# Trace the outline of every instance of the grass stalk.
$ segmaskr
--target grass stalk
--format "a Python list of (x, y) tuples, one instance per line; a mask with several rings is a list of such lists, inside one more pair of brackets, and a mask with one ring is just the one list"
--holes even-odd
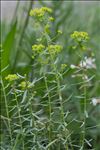
[[(86, 121), (86, 106), (87, 108), (86, 104), (87, 96), (86, 97), (87, 93), (86, 83), (85, 79), (83, 79), (83, 86), (84, 100), (84, 111), (83, 109), (84, 113), (84, 117), (83, 122), (84, 122), (82, 130), (84, 131), (82, 131), (81, 140), (81, 149), (79, 150), (83, 150), (84, 148), (84, 147), (85, 133), (86, 135), (85, 131)], [(82, 75), (83, 73), (83, 78), (85, 75), (85, 71), (83, 67)]]
[[(49, 106), (49, 144), (51, 141), (51, 100), (49, 90), (47, 81), (47, 77), (46, 77), (45, 73), (43, 74), (44, 78), (45, 86), (48, 94), (48, 98)], [(50, 150), (50, 146), (49, 149)]]
[[(53, 65), (53, 68), (55, 72), (55, 76), (57, 84), (57, 91), (60, 102), (60, 106), (61, 118), (61, 122), (64, 124), (66, 122), (64, 116), (64, 111), (63, 104), (63, 100), (62, 93), (60, 87), (61, 89), (59, 75), (57, 69), (57, 65), (56, 67), (55, 63), (51, 64)], [(54, 62), (54, 58), (50, 55), (52, 62)], [(66, 150), (68, 150), (68, 144), (66, 144)]]
[(8, 104), (6, 94), (5, 88), (2, 77), (1, 78), (1, 82), (3, 93), (5, 104), (6, 112), (8, 125), (8, 128), (9, 132), (8, 130), (9, 134), (11, 143), (11, 147), (13, 145), (12, 140), (13, 139), (12, 136), (11, 126), (9, 113)]
[(20, 126), (22, 137), (22, 146), (23, 150), (25, 150), (25, 147), (24, 144), (25, 146), (24, 141), (23, 130), (21, 117), (20, 108), (18, 101), (17, 95), (15, 90), (14, 88), (14, 92), (16, 104), (18, 111), (18, 115)]

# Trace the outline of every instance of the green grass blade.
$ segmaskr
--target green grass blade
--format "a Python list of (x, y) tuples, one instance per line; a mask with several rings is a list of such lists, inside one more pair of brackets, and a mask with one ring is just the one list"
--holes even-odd
[[(1, 57), (2, 55), (1, 68), (1, 69), (5, 68), (7, 66), (9, 66), (7, 65), (11, 62), (9, 62), (9, 58), (13, 44), (14, 44), (14, 40), (16, 32), (17, 21), (15, 21), (15, 22), (12, 26), (8, 34), (7, 35), (3, 44), (3, 51)], [(10, 67), (5, 71), (4, 70), (3, 75), (5, 74), (9, 74), (7, 73), (10, 72)]]

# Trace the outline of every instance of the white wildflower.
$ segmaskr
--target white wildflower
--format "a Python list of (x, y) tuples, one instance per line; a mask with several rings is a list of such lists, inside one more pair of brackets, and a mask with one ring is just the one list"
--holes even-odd
[(95, 107), (97, 104), (97, 99), (95, 98), (92, 99), (92, 103)]
[(74, 65), (72, 64), (71, 63), (70, 68), (73, 69), (78, 68)]
[(84, 80), (88, 80), (88, 76), (86, 75), (85, 75), (81, 78)]
[(85, 67), (87, 69), (96, 68), (95, 61), (95, 59), (90, 57), (89, 58), (85, 57), (84, 61), (81, 61), (79, 65), (81, 67)]
[(100, 99), (94, 98), (92, 99), (92, 103), (95, 107), (97, 104), (100, 104)]
[(74, 78), (77, 76), (75, 75), (70, 76), (73, 78)]

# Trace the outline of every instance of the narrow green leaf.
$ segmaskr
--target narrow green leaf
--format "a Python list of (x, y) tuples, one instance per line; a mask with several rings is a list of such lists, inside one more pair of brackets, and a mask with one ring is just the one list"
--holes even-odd
[[(12, 26), (10, 30), (5, 39), (4, 43), (2, 44), (3, 46), (3, 51), (1, 55), (2, 56), (1, 63), (1, 69), (2, 69), (9, 65), (9, 59), (11, 50), (14, 43), (15, 36), (16, 32), (16, 27), (17, 23), (15, 20), (15, 22)], [(10, 72), (10, 68), (11, 67), (7, 68), (8, 69), (4, 71), (3, 74), (4, 75), (9, 73)]]

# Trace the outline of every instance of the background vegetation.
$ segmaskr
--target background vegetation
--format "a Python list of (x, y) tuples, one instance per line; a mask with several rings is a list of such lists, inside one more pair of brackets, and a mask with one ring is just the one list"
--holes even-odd
[[(42, 130), (42, 123), (41, 119), (45, 120), (45, 114), (48, 114), (48, 109), (46, 106), (46, 90), (44, 86), (44, 82), (41, 80), (38, 85), (37, 82), (34, 90), (38, 91), (37, 92), (36, 97), (34, 101), (35, 105), (33, 110), (34, 116), (37, 122), (33, 132), (31, 125), (30, 117), (27, 111), (25, 112), (26, 109), (30, 104), (28, 100), (27, 104), (25, 98), (27, 93), (25, 92), (17, 95), (18, 100), (19, 99), (17, 108), (22, 110), (21, 114), (18, 115), (16, 111), (14, 110), (16, 105), (15, 99), (13, 94), (9, 87), (5, 81), (4, 77), (10, 74), (17, 73), (22, 76), (27, 75), (28, 80), (33, 81), (33, 79), (40, 80), (40, 72), (39, 67), (35, 62), (33, 66), (32, 51), (32, 45), (36, 43), (36, 39), (38, 38), (38, 30), (34, 26), (34, 22), (30, 16), (29, 17), (29, 12), (31, 8), (39, 7), (44, 6), (49, 7), (53, 9), (53, 16), (55, 20), (52, 25), (52, 35), (50, 36), (55, 36), (58, 29), (62, 30), (62, 35), (57, 37), (53, 42), (58, 42), (63, 45), (64, 49), (61, 54), (58, 58), (58, 67), (61, 63), (65, 63), (69, 66), (72, 64), (77, 64), (78, 60), (72, 49), (72, 43), (70, 35), (73, 31), (85, 31), (89, 33), (90, 39), (88, 46), (92, 49), (94, 57), (96, 58), (96, 69), (89, 72), (89, 77), (94, 77), (92, 82), (92, 86), (88, 89), (87, 94), (88, 116), (86, 123), (86, 138), (84, 150), (90, 149), (96, 150), (100, 150), (100, 105), (93, 106), (91, 103), (91, 99), (94, 97), (100, 97), (100, 2), (84, 2), (83, 6), (82, 3), (73, 1), (72, 2), (64, 1), (38, 1), (40, 2), (32, 1), (26, 1), (22, 7), (19, 0), (17, 4), (12, 20), (10, 22), (2, 21), (1, 26), (2, 31), (1, 36), (2, 37), (1, 52), (2, 59), (1, 60), (1, 93), (2, 91), (1, 99), (2, 97), (1, 104), (1, 121), (2, 125), (1, 140), (1, 150), (15, 150), (19, 149), (32, 150), (41, 150), (47, 148), (47, 149), (51, 148), (51, 150), (55, 149), (59, 150), (68, 149), (72, 150), (72, 146), (76, 150), (81, 149), (79, 146), (79, 141), (81, 134), (80, 128), (83, 114), (82, 111), (83, 104), (81, 103), (82, 99), (82, 94), (77, 83), (80, 81), (71, 77), (72, 73), (71, 71), (64, 75), (62, 85), (65, 85), (67, 83), (63, 91), (64, 99), (68, 98), (64, 105), (64, 110), (66, 113), (68, 126), (67, 127), (71, 134), (68, 142), (69, 144), (67, 148), (64, 147), (62, 143), (66, 141), (63, 129), (55, 124), (53, 128), (55, 132), (52, 136), (57, 135), (59, 138), (62, 133), (64, 137), (58, 141), (54, 141), (48, 144), (48, 130)], [(54, 112), (57, 116), (53, 119), (57, 121), (59, 120), (59, 112), (57, 113), (56, 107)], [(10, 129), (13, 131), (11, 140), (9, 134)], [(22, 123), (18, 123), (18, 118), (21, 118)], [(25, 147), (21, 147), (23, 142), (24, 141)], [(35, 140), (34, 134), (37, 135)], [(53, 137), (53, 139), (57, 139), (57, 137)], [(41, 102), (40, 97), (43, 97)], [(19, 126), (22, 127), (19, 131)], [(28, 99), (32, 99), (29, 96)], [(13, 147), (10, 147), (12, 143)], [(24, 139), (22, 141), (19, 139)], [(56, 106), (59, 107), (59, 104)], [(51, 81), (53, 80), (50, 78)]]

